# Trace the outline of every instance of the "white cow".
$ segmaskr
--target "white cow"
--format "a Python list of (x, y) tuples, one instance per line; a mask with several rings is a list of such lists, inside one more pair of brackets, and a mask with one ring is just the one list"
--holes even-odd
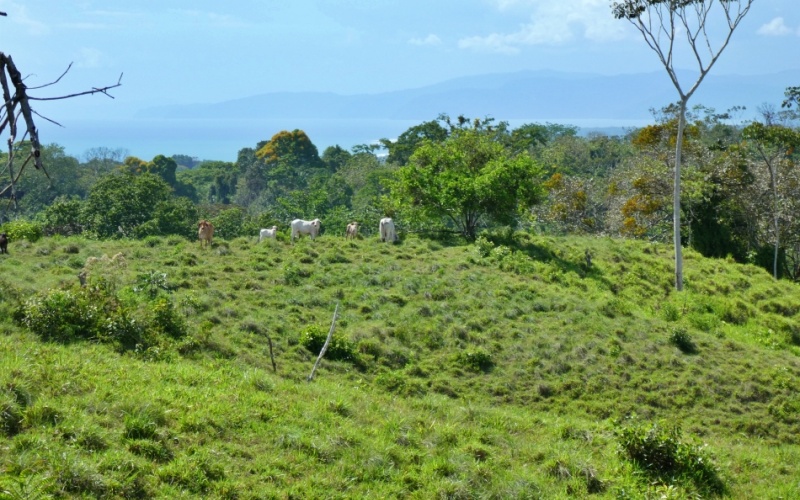
[(276, 225), (271, 228), (261, 228), (259, 236), (259, 243), (266, 238), (276, 239), (277, 227)]
[(356, 222), (351, 222), (353, 223), (349, 223), (346, 227), (346, 239), (354, 239), (357, 237), (358, 233), (358, 223)]
[(291, 241), (294, 242), (294, 238), (302, 234), (309, 234), (313, 241), (318, 234), (321, 226), (321, 219), (315, 219), (311, 221), (308, 221), (300, 219), (296, 219), (291, 222)]
[(381, 241), (395, 242), (397, 238), (394, 223), (391, 218), (386, 217), (380, 220), (379, 229)]

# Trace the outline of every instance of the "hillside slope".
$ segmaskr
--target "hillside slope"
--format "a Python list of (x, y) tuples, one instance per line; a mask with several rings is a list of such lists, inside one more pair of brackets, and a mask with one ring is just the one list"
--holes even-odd
[[(315, 241), (256, 243), (255, 238), (216, 242), (210, 250), (176, 237), (128, 241), (89, 241), (72, 237), (15, 243), (0, 261), (0, 333), (0, 498), (41, 496), (285, 498), (353, 497), (474, 498), (622, 498), (726, 494), (736, 498), (795, 498), (800, 492), (800, 348), (800, 292), (796, 284), (774, 281), (760, 268), (704, 258), (689, 250), (685, 256), (686, 291), (677, 294), (672, 288), (671, 253), (668, 246), (610, 239), (558, 238), (496, 232), (471, 245), (408, 238), (396, 245), (324, 235)], [(113, 265), (102, 259), (89, 275), (91, 290), (110, 290), (124, 299), (149, 293), (170, 303), (187, 318), (187, 335), (145, 349), (107, 341), (104, 337), (47, 342), (13, 319), (21, 302), (68, 287), (79, 295), (76, 276), (88, 258), (124, 252), (124, 259)], [(645, 432), (654, 422), (664, 430), (677, 423), (674, 441), (717, 466), (709, 482), (703, 464), (659, 475), (623, 453), (631, 432)], [(306, 381), (338, 304), (334, 344), (311, 382)]]

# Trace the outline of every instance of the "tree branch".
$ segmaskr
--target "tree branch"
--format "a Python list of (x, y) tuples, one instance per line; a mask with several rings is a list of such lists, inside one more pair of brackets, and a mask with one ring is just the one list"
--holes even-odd
[(313, 379), (318, 366), (327, 350), (333, 334), (336, 320), (338, 315), (338, 311), (339, 303), (337, 303), (333, 317), (331, 327), (329, 333), (325, 342), (314, 365), (310, 374), (306, 380), (310, 383)]

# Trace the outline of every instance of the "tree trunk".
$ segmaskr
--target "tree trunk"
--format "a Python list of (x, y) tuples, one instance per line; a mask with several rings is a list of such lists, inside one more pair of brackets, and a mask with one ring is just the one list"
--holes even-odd
[(685, 126), (685, 117), (688, 98), (682, 97), (680, 103), (680, 109), (676, 142), (676, 151), (674, 175), (673, 216), (674, 247), (675, 261), (675, 285), (677, 291), (683, 291), (683, 269), (681, 235), (681, 158), (683, 138), (683, 134)]
[(773, 222), (775, 234), (773, 273), (774, 279), (778, 279), (779, 236), (779, 224), (778, 201), (776, 176), (777, 174), (774, 165), (768, 162), (773, 200)]

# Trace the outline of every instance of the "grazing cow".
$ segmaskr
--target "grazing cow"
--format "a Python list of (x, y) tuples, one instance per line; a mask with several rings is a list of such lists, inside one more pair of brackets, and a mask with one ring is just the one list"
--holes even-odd
[(5, 233), (0, 233), (0, 254), (4, 253), (8, 255), (7, 245), (8, 247), (8, 241), (7, 234)]
[(386, 217), (381, 219), (379, 226), (379, 230), (381, 241), (390, 242), (395, 242), (397, 238), (394, 223), (391, 218)]
[(212, 244), (214, 229), (212, 223), (204, 219), (199, 222), (198, 227), (198, 234), (200, 241), (201, 248), (204, 246), (208, 246)]
[(267, 238), (276, 239), (277, 227), (278, 226), (274, 226), (271, 228), (262, 228), (260, 231), (259, 240), (259, 244), (263, 239)]
[(357, 236), (359, 227), (357, 222), (353, 222), (349, 224), (348, 224), (346, 228), (346, 239), (355, 239)]
[(82, 287), (86, 285), (90, 275), (94, 273), (95, 268), (99, 268), (99, 270), (108, 272), (116, 268), (126, 267), (126, 261), (124, 253), (120, 252), (109, 258), (108, 254), (104, 254), (100, 257), (91, 256), (86, 259), (84, 266), (78, 276), (78, 278)]
[(294, 242), (294, 238), (302, 234), (309, 234), (313, 241), (318, 234), (321, 226), (321, 219), (315, 219), (311, 221), (307, 221), (299, 219), (296, 219), (291, 222), (291, 241)]

